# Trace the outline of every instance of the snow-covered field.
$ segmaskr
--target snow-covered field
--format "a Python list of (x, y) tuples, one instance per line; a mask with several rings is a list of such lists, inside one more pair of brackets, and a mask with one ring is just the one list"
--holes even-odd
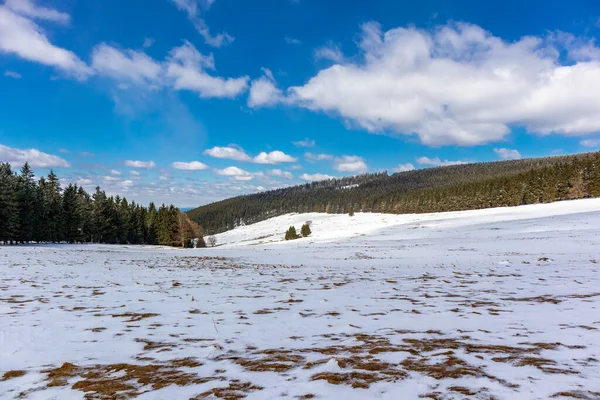
[[(0, 399), (132, 398), (145, 399), (420, 399), (497, 399), (600, 398), (600, 199), (511, 208), (424, 215), (357, 214), (353, 216), (312, 214), (283, 216), (219, 235), (217, 248), (184, 250), (150, 247), (78, 245), (0, 247)], [(290, 242), (281, 240), (286, 229), (312, 219), (313, 236)]]

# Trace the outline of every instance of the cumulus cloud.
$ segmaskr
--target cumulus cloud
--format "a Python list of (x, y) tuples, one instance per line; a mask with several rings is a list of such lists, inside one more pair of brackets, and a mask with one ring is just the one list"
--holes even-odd
[(414, 165), (411, 163), (405, 163), (403, 164), (397, 164), (399, 165), (395, 168), (391, 170), (394, 172), (402, 172), (411, 171), (416, 169)]
[(135, 176), (140, 176), (140, 173), (139, 172), (134, 170), (130, 170), (129, 173), (130, 175)]
[(261, 78), (253, 80), (251, 84), (247, 104), (250, 108), (273, 106), (283, 101), (285, 97), (280, 89), (276, 85), (274, 78), (270, 70), (262, 67), (264, 74)]
[(156, 84), (160, 77), (161, 71), (161, 65), (144, 53), (132, 50), (120, 50), (103, 43), (94, 48), (92, 55), (92, 67), (99, 73), (116, 79), (122, 81), (126, 81), (134, 83)]
[(316, 143), (315, 142), (314, 140), (307, 138), (306, 137), (305, 139), (298, 141), (291, 142), (297, 147), (314, 147)]
[(240, 94), (247, 89), (249, 77), (245, 76), (237, 78), (224, 78), (211, 76), (205, 71), (215, 68), (213, 55), (206, 56), (201, 54), (190, 42), (185, 41), (183, 45), (172, 50), (166, 66), (166, 74), (168, 78), (173, 80), (173, 86), (175, 90), (188, 90), (196, 92), (202, 98), (214, 97), (229, 98), (233, 98)]
[(201, 17), (202, 12), (207, 10), (211, 7), (215, 0), (171, 0), (179, 10), (185, 11), (188, 17), (198, 32), (204, 39), (206, 44), (218, 48), (232, 43), (234, 39), (232, 36), (225, 32), (220, 33), (215, 35), (211, 34), (210, 30), (204, 18)]
[(362, 157), (356, 156), (343, 156), (341, 157), (336, 157), (334, 160), (334, 164), (333, 168), (337, 171), (342, 172), (346, 172), (359, 173), (368, 171), (368, 168)]
[(253, 175), (249, 172), (235, 166), (231, 166), (226, 168), (214, 171), (219, 175), (231, 177), (235, 178), (237, 180), (244, 181), (253, 179)]
[[(494, 36), (478, 26), (464, 23), (452, 23), (429, 30), (422, 30), (415, 27), (397, 28), (383, 32), (379, 24), (372, 22), (363, 25), (359, 45), (359, 54), (349, 62), (334, 65), (319, 72), (304, 85), (289, 88), (287, 101), (308, 109), (334, 114), (369, 131), (415, 135), (426, 145), (475, 145), (502, 140), (513, 126), (523, 126), (530, 132), (540, 134), (558, 133), (566, 135), (582, 135), (600, 131), (600, 52), (593, 42), (566, 40), (555, 35), (543, 37), (524, 37), (513, 42)], [(570, 59), (561, 58), (561, 51), (566, 49)]]
[(318, 154), (308, 152), (307, 151), (304, 155), (305, 159), (310, 162), (322, 161), (326, 160), (330, 161), (334, 159), (334, 156), (329, 154), (322, 154), (324, 153)]
[(297, 159), (280, 151), (276, 150), (268, 153), (263, 151), (253, 158), (253, 162), (259, 164), (274, 164), (291, 162), (295, 162)]
[(205, 150), (202, 154), (216, 158), (225, 159), (230, 159), (238, 161), (251, 161), (251, 157), (242, 150), (234, 147), (221, 147), (217, 146), (210, 149)]
[(205, 170), (209, 168), (207, 165), (199, 161), (193, 161), (189, 162), (173, 162), (172, 165), (173, 168), (180, 170), (194, 171)]
[(6, 146), (0, 144), (0, 162), (7, 162), (13, 165), (22, 165), (27, 161), (31, 167), (39, 167), (43, 168), (56, 167), (70, 167), (72, 164), (60, 157), (42, 152), (36, 149), (27, 149), (23, 150)]
[(494, 148), (494, 152), (497, 154), (500, 159), (505, 160), (514, 160), (521, 159), (521, 157), (520, 153), (516, 149), (500, 148)]
[(52, 44), (41, 27), (32, 18), (44, 19), (56, 22), (68, 20), (65, 14), (47, 8), (35, 6), (31, 1), (13, 0), (0, 6), (0, 53), (12, 54), (22, 59), (54, 67), (70, 74), (80, 79), (84, 79), (93, 72), (90, 68), (72, 52)]
[(155, 167), (157, 165), (152, 161), (142, 161), (126, 160), (125, 162), (125, 166), (132, 168), (147, 169), (151, 169)]
[(446, 166), (466, 164), (470, 162), (466, 161), (458, 160), (455, 161), (445, 160), (442, 161), (439, 157), (431, 158), (423, 156), (416, 159), (417, 163), (421, 165), (432, 166)]
[(321, 181), (326, 180), (335, 179), (336, 177), (325, 174), (317, 173), (313, 174), (309, 174), (305, 173), (300, 176), (300, 180), (301, 179), (305, 181)]
[(273, 169), (269, 171), (268, 170), (268, 174), (272, 176), (285, 178), (288, 179), (293, 179), (293, 174), (288, 171), (283, 171), (280, 169)]
[(111, 175), (120, 176), (121, 174), (121, 172), (117, 170), (114, 170), (114, 169), (110, 171)]

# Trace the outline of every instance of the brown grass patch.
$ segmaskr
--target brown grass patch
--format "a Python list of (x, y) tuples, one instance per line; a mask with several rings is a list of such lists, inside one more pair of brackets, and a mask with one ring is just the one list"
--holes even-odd
[(26, 373), (26, 371), (22, 370), (11, 370), (6, 372), (5, 372), (2, 377), (1, 381), (10, 380), (8, 379), (18, 378), (24, 376)]
[(559, 392), (552, 395), (551, 398), (556, 398), (563, 397), (579, 399), (590, 400), (596, 400), (600, 398), (600, 392), (584, 391), (562, 391), (564, 392)]
[(105, 365), (97, 365), (89, 367), (82, 367), (69, 363), (65, 363), (60, 367), (41, 372), (47, 373), (48, 387), (57, 386), (66, 386), (69, 379), (82, 378), (72, 385), (72, 390), (79, 390), (86, 393), (84, 398), (89, 399), (116, 400), (136, 397), (145, 392), (149, 391), (148, 386), (153, 390), (157, 390), (172, 385), (184, 386), (204, 383), (221, 378), (217, 377), (200, 377), (194, 373), (181, 371), (181, 368), (196, 368), (203, 364), (192, 358), (186, 358), (169, 361), (165, 363), (157, 364), (138, 365), (125, 363)]
[(149, 318), (158, 316), (161, 314), (153, 313), (124, 313), (122, 314), (112, 314), (113, 319), (114, 318), (130, 318), (127, 320), (124, 321), (126, 322), (136, 322), (146, 318)]
[(253, 384), (249, 382), (241, 382), (238, 380), (234, 380), (229, 383), (229, 386), (222, 388), (214, 388), (195, 397), (189, 400), (198, 400), (206, 398), (212, 396), (222, 399), (229, 400), (237, 400), (242, 399), (246, 397), (248, 393), (255, 391), (261, 390), (264, 388)]
[(289, 350), (272, 349), (251, 353), (255, 358), (246, 357), (246, 358), (231, 356), (224, 356), (217, 359), (219, 360), (230, 360), (250, 371), (255, 372), (285, 372), (298, 367), (305, 361), (304, 357)]

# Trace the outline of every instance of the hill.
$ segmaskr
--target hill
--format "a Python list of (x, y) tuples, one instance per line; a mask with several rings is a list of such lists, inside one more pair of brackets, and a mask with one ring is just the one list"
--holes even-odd
[(188, 217), (202, 225), (207, 233), (212, 234), (226, 231), (241, 225), (247, 225), (288, 213), (348, 213), (350, 209), (359, 212), (373, 212), (403, 214), (465, 210), (552, 202), (562, 200), (600, 196), (600, 152), (573, 155), (457, 165), (404, 172), (389, 175), (385, 172), (310, 183), (249, 195), (240, 196), (213, 203), (188, 211)]

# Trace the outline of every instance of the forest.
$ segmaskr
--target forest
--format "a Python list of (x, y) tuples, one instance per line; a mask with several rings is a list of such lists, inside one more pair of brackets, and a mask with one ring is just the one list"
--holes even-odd
[(457, 165), (402, 172), (390, 175), (385, 172), (310, 183), (249, 195), (239, 196), (199, 207), (187, 212), (190, 219), (202, 225), (207, 234), (223, 232), (245, 224), (251, 224), (276, 216), (288, 213), (324, 212), (329, 213), (368, 212), (395, 213), (421, 213), (464, 210), (540, 203), (600, 196), (600, 152), (573, 155)]
[(41, 243), (98, 243), (121, 244), (155, 244), (172, 246), (189, 247), (195, 237), (199, 239), (198, 246), (204, 246), (201, 226), (189, 219), (187, 215), (172, 205), (162, 205), (158, 208), (151, 202), (147, 208), (119, 196), (108, 196), (98, 186), (92, 195), (88, 194), (83, 187), (71, 184), (63, 189), (57, 176), (53, 171), (36, 181), (34, 173), (26, 162), (19, 173), (14, 173), (9, 163), (0, 163), (0, 242), (7, 244), (36, 242)]

